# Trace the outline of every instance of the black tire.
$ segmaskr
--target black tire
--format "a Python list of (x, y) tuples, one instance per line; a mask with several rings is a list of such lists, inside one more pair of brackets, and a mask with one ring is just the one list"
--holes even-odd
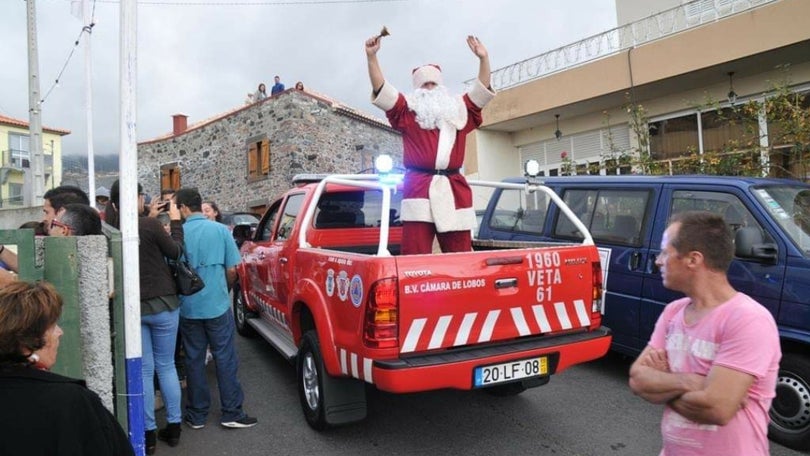
[(770, 411), (769, 438), (774, 441), (792, 449), (800, 451), (806, 451), (810, 449), (810, 358), (794, 353), (784, 353), (780, 364), (775, 396)]
[(303, 335), (300, 348), (297, 357), (296, 367), (299, 396), (303, 413), (309, 426), (318, 431), (329, 428), (325, 413), (323, 380), (326, 376), (317, 335), (313, 329)]
[(237, 332), (243, 337), (252, 338), (257, 335), (255, 329), (246, 321), (250, 318), (256, 318), (256, 314), (247, 310), (244, 295), (241, 291), (241, 288), (238, 284), (234, 285), (232, 290), (233, 296), (233, 305), (234, 319)]
[(486, 388), (483, 391), (488, 394), (497, 397), (509, 397), (518, 395), (522, 393), (528, 389), (522, 382), (516, 382), (500, 385), (498, 385)]

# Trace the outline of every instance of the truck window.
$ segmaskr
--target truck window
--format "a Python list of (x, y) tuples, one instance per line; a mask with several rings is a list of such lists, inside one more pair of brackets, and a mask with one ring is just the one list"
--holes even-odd
[(300, 212), (304, 198), (304, 193), (296, 193), (288, 196), (284, 206), (275, 239), (281, 241), (289, 238), (295, 224), (295, 221)]
[[(378, 190), (356, 190), (352, 191), (330, 192), (324, 194), (318, 204), (314, 217), (316, 229), (381, 227), (382, 211), (382, 192)], [(398, 192), (391, 195), (391, 206), (389, 214), (390, 226), (401, 226), (402, 222), (399, 218), (399, 212), (401, 205), (402, 192)]]
[(501, 192), (489, 223), (490, 228), (502, 231), (522, 232), (536, 234), (541, 234), (544, 229), (546, 214), (550, 200), (546, 195), (539, 192), (526, 193), (522, 190), (506, 189)]
[[(589, 229), (593, 238), (597, 242), (634, 246), (640, 244), (642, 232), (650, 197), (650, 191), (644, 189), (636, 190), (613, 190), (573, 189), (564, 191), (563, 199), (580, 219)], [(583, 239), (582, 235), (564, 215), (559, 214), (557, 218), (557, 224), (555, 228), (555, 235), (565, 238)]]
[(280, 202), (275, 202), (270, 208), (267, 212), (260, 224), (257, 230), (260, 233), (257, 240), (262, 241), (266, 241), (271, 239), (272, 231), (276, 221), (280, 204)]

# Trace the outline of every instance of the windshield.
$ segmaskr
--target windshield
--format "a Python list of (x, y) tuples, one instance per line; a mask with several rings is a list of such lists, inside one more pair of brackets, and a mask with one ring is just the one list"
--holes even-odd
[(810, 186), (771, 186), (754, 188), (752, 192), (766, 210), (790, 238), (803, 252), (805, 256), (810, 256)]

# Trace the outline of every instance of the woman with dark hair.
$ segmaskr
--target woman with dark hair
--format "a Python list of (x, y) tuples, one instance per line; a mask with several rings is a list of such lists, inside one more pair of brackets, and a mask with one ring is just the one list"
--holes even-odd
[(3, 436), (0, 440), (0, 454), (9, 455), (135, 455), (123, 430), (113, 416), (102, 404), (98, 396), (87, 388), (84, 381), (69, 378), (47, 371), (55, 364), (62, 330), (57, 323), (62, 311), (62, 299), (51, 285), (44, 282), (34, 284), (18, 281), (0, 288), (0, 405), (0, 428)]
[[(165, 258), (177, 259), (180, 255), (184, 237), (180, 213), (173, 201), (160, 202), (156, 200), (151, 206), (151, 213), (167, 212), (169, 216), (170, 236), (156, 217), (142, 216), (138, 219), (139, 239), (142, 359), (142, 373), (144, 394), (145, 434), (145, 454), (155, 454), (157, 437), (174, 447), (179, 443), (181, 415), (181, 390), (174, 359), (179, 323), (179, 304), (175, 282)], [(154, 376), (156, 372), (160, 389), (166, 407), (167, 427), (158, 432), (154, 413), (155, 407)], [(120, 224), (118, 210), (120, 203), (119, 181), (115, 181), (110, 192), (110, 201), (107, 207), (107, 222), (118, 229)], [(138, 183), (138, 213), (144, 213), (144, 196)]]
[(203, 215), (209, 220), (218, 222), (222, 223), (222, 217), (218, 205), (213, 201), (209, 200), (203, 202), (201, 207)]

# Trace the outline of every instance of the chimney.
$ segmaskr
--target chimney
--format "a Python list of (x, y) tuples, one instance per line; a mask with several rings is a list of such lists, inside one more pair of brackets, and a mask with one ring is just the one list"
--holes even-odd
[(172, 115), (173, 121), (173, 135), (177, 135), (181, 134), (187, 130), (187, 122), (188, 116), (181, 114)]

